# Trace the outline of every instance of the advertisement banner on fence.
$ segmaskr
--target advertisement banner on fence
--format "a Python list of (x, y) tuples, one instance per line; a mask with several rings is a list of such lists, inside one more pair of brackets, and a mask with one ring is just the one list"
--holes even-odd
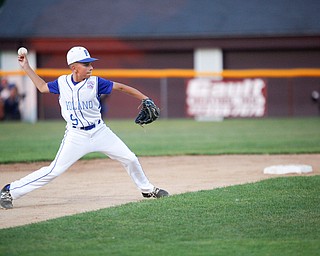
[(262, 79), (226, 80), (219, 81), (205, 78), (197, 78), (189, 81), (187, 85), (186, 94), (187, 113), (189, 116), (193, 116), (197, 118), (205, 118), (216, 117), (220, 118), (229, 117), (261, 117), (265, 115), (266, 109), (266, 82)]

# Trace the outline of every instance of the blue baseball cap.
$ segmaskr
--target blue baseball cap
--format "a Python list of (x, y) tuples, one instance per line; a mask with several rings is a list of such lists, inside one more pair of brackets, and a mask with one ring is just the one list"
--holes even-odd
[(81, 46), (77, 46), (70, 49), (67, 54), (67, 64), (69, 65), (76, 62), (84, 63), (93, 62), (99, 59), (94, 58), (91, 58), (89, 51), (85, 48)]

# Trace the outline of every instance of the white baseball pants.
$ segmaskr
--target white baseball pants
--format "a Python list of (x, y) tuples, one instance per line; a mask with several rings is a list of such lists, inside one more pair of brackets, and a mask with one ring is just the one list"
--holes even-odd
[(53, 162), (49, 166), (43, 167), (36, 171), (10, 184), (10, 192), (14, 200), (17, 199), (30, 192), (45, 185), (66, 171), (69, 167), (86, 154), (93, 152), (102, 152), (111, 158), (120, 162), (124, 167), (140, 191), (146, 193), (153, 191), (154, 187), (149, 181), (145, 175), (137, 157), (122, 141), (119, 137), (112, 132), (102, 121), (94, 128), (88, 131), (77, 129), (78, 128), (67, 127), (66, 131), (58, 152)]

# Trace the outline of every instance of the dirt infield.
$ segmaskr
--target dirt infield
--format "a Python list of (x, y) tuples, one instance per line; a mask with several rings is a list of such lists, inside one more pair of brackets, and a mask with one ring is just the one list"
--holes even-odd
[[(12, 227), (46, 220), (59, 217), (113, 206), (135, 201), (144, 200), (123, 168), (119, 163), (108, 159), (101, 159), (97, 160), (85, 160), (79, 161), (66, 172), (48, 185), (25, 196), (14, 202), (14, 208), (10, 210), (0, 209), (0, 228)], [(264, 179), (280, 176), (281, 175), (263, 175), (263, 168), (273, 165), (305, 164), (313, 166), (313, 173), (304, 175), (320, 175), (320, 155), (234, 155), (222, 156), (186, 156), (164, 157), (141, 157), (140, 161), (150, 181), (156, 185), (165, 188), (172, 194), (178, 194), (192, 191), (205, 190), (219, 187), (258, 181)], [(40, 163), (24, 164), (0, 165), (0, 176), (1, 186), (19, 178), (41, 167), (50, 164), (46, 162), (38, 162)]]

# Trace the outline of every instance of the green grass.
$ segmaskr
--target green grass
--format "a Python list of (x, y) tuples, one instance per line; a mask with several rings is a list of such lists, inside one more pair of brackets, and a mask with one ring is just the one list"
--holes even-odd
[[(240, 185), (193, 193), (189, 193), (173, 196), (159, 200), (147, 200), (92, 212), (66, 217), (20, 227), (1, 230), (0, 251), (4, 255), (129, 255), (265, 255), (280, 255), (284, 256), (301, 255), (320, 255), (320, 199), (319, 195), (320, 175), (311, 177), (296, 177), (271, 179), (251, 184)], [(4, 214), (11, 214), (8, 210)]]
[[(223, 154), (265, 154), (320, 153), (320, 118), (280, 118), (278, 119), (232, 119), (221, 122), (197, 122), (191, 119), (171, 120), (160, 120), (143, 128), (139, 127), (131, 120), (112, 120), (107, 122), (113, 131), (139, 156), (178, 155)], [(0, 138), (0, 163), (49, 160), (54, 158), (64, 134), (65, 126), (64, 121), (50, 121), (33, 124), (9, 122), (0, 124), (1, 133)], [(101, 153), (91, 153), (84, 158), (104, 157)]]
[[(172, 196), (159, 200), (148, 200), (52, 220), (35, 224), (0, 230), (0, 255), (181, 255), (320, 255), (320, 199), (319, 194), (320, 176), (271, 179), (256, 183)], [(320, 118), (315, 118), (273, 119), (233, 119), (220, 122), (196, 122), (192, 120), (160, 120), (155, 123), (142, 128), (134, 124), (132, 120), (111, 120), (108, 124), (126, 143), (137, 155), (144, 156), (200, 154), (259, 154), (320, 153)], [(10, 122), (0, 124), (0, 163), (48, 160), (52, 160), (57, 151), (64, 133), (65, 124), (62, 120), (32, 124)], [(87, 155), (86, 158), (102, 157), (101, 153)], [(11, 211), (1, 211), (1, 219)]]

